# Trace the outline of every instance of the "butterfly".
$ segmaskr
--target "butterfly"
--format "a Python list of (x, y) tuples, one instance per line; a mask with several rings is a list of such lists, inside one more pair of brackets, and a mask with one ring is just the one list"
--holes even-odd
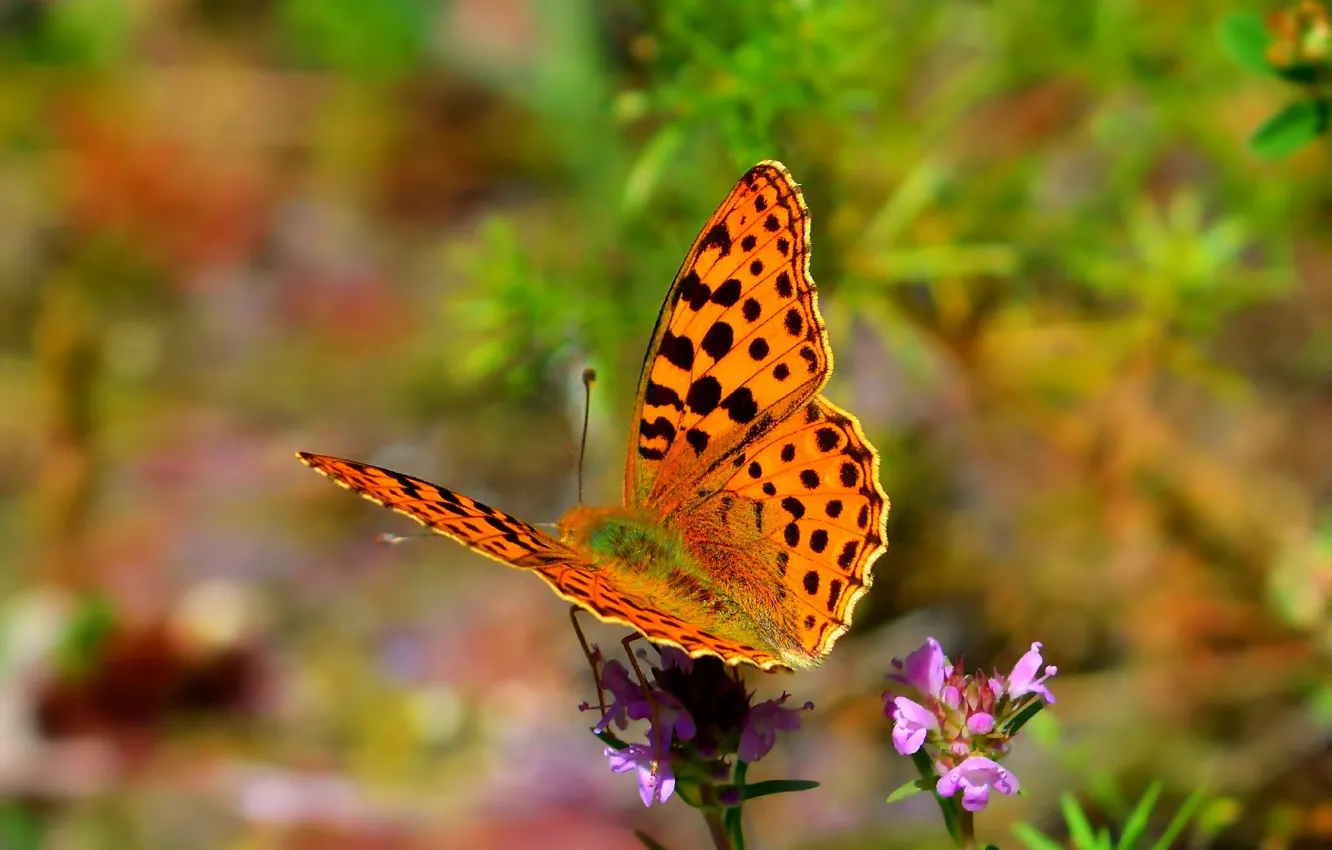
[(501, 563), (537, 574), (561, 597), (607, 622), (631, 627), (655, 644), (679, 648), (692, 657), (716, 656), (727, 664), (790, 669), (817, 666), (851, 625), (853, 608), (870, 586), (872, 564), (884, 550), (888, 500), (878, 481), (879, 459), (856, 419), (821, 395), (834, 363), (809, 270), (810, 217), (799, 188), (781, 162), (765, 161), (749, 170), (704, 225), (676, 275), (659, 315), (642, 367), (629, 442), (622, 507), (574, 506), (558, 524), (558, 536), (456, 492), (398, 472), (350, 460), (300, 452), (299, 459), (338, 484)]

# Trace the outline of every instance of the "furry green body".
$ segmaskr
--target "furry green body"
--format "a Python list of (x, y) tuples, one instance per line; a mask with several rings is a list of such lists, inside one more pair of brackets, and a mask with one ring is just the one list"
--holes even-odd
[(785, 654), (764, 637), (770, 630), (754, 616), (772, 612), (743, 598), (744, 584), (734, 589), (742, 592), (734, 596), (703, 566), (704, 558), (710, 556), (709, 563), (719, 563), (715, 552), (700, 552), (701, 542), (689, 540), (683, 532), (662, 524), (645, 515), (625, 509), (599, 509), (580, 507), (570, 512), (560, 523), (563, 542), (586, 551), (597, 568), (613, 576), (615, 585), (651, 608), (679, 617), (714, 635)]

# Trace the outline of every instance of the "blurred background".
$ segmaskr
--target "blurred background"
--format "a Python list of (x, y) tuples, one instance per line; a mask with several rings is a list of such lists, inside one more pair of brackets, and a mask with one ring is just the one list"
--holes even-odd
[(813, 213), (813, 267), (838, 364), (827, 394), (857, 414), (882, 455), (891, 542), (850, 634), (817, 672), (749, 679), (763, 699), (786, 690), (818, 707), (750, 776), (818, 780), (822, 788), (748, 806), (754, 848), (942, 847), (947, 840), (928, 796), (884, 805), (913, 769), (892, 750), (880, 697), (889, 663), (933, 634), (971, 666), (1008, 668), (1034, 639), (1044, 641), (1060, 703), (1026, 731), (1009, 762), (1028, 793), (991, 804), (981, 836), (1008, 848), (1018, 820), (1064, 841), (1058, 794), (1072, 791), (1096, 824), (1116, 824), (1153, 779), (1165, 783), (1157, 832), (1187, 794), (1206, 790), (1188, 847), (1332, 847), (1332, 172), (1326, 138), (1284, 158), (1260, 158), (1246, 143), (1255, 126), (1307, 90), (1234, 61), (1217, 32), (1225, 15), (1279, 11), (1282, 3), (995, 0), (670, 0), (1, 0), (0, 15), (0, 552), (0, 847), (25, 849), (633, 848), (638, 827), (673, 849), (704, 845), (703, 823), (679, 801), (645, 811), (629, 777), (611, 775), (578, 707), (593, 691), (563, 604), (541, 583), (435, 538), (378, 546), (375, 536), (416, 527), (329, 485), (293, 459), (297, 449), (348, 456), (417, 474), (534, 521), (553, 521), (575, 503), (582, 368), (597, 367), (587, 465), (589, 502), (619, 500), (631, 398), (656, 311), (698, 227), (750, 164), (778, 157), (794, 171)]

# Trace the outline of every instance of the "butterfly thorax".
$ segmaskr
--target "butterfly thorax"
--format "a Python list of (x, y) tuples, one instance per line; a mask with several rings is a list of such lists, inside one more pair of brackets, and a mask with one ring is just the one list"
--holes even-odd
[(655, 578), (668, 579), (678, 572), (701, 573), (701, 569), (687, 551), (682, 537), (645, 514), (621, 508), (595, 508), (580, 506), (571, 510), (560, 522), (561, 539), (567, 544), (589, 553), (593, 562), (600, 567), (614, 570), (617, 574), (642, 576), (645, 582)]
[(696, 542), (681, 530), (631, 508), (592, 508), (579, 506), (568, 513), (560, 523), (562, 542), (579, 550), (623, 592), (627, 603), (640, 605), (691, 622), (708, 632), (746, 646), (757, 646), (785, 658), (788, 641), (776, 643), (766, 636), (774, 631), (764, 617), (770, 614), (770, 606), (756, 605), (744, 595), (722, 585), (704, 564)]

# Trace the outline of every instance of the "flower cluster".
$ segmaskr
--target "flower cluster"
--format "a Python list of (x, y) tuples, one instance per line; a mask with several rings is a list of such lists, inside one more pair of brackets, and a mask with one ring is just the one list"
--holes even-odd
[[(604, 749), (615, 773), (637, 772), (640, 795), (645, 805), (666, 801), (676, 790), (677, 783), (723, 785), (730, 781), (736, 763), (754, 763), (768, 754), (774, 746), (777, 731), (799, 729), (801, 710), (814, 708), (808, 701), (800, 710), (786, 707), (788, 694), (755, 705), (737, 675), (715, 658), (692, 659), (674, 648), (659, 648), (659, 665), (651, 669), (651, 681), (644, 684), (620, 662), (612, 660), (601, 666), (600, 686), (612, 699), (592, 731), (613, 741), (612, 725), (623, 731), (631, 720), (650, 720), (646, 743), (631, 743)], [(594, 710), (598, 707), (584, 703), (579, 709)]]
[(904, 660), (894, 659), (895, 672), (888, 677), (895, 683), (885, 694), (885, 712), (894, 722), (892, 739), (898, 752), (910, 756), (928, 745), (939, 777), (935, 790), (943, 797), (951, 797), (961, 790), (963, 808), (974, 813), (986, 807), (991, 789), (1007, 795), (1018, 792), (1018, 779), (997, 762), (1007, 753), (1020, 716), (1029, 716), (1028, 711), (1037, 701), (1056, 702), (1044, 682), (1058, 671), (1053, 665), (1042, 668), (1041, 643), (1033, 643), (1006, 678), (996, 671), (990, 676), (980, 670), (970, 676), (963, 673), (960, 664), (950, 664), (936, 639), (930, 638)]

